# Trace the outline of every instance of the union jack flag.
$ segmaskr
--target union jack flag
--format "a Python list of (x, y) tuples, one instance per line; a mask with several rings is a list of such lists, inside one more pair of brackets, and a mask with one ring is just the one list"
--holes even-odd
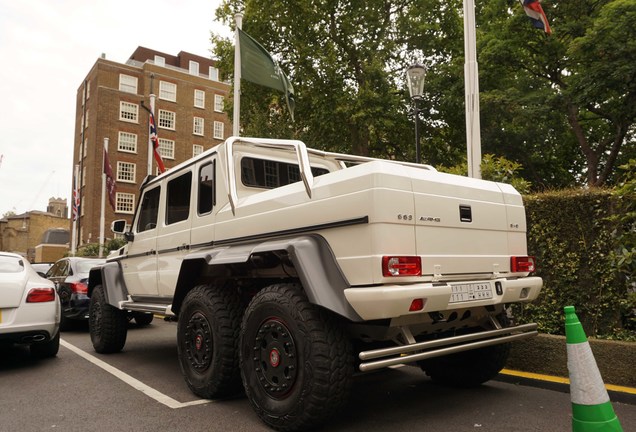
[(152, 143), (154, 157), (158, 166), (160, 174), (166, 171), (166, 169), (161, 156), (159, 152), (159, 144), (154, 114), (150, 110), (149, 115), (150, 139)]
[(103, 168), (103, 173), (106, 174), (106, 190), (108, 194), (110, 204), (113, 211), (116, 211), (116, 186), (111, 164), (109, 158), (108, 153), (104, 147)]

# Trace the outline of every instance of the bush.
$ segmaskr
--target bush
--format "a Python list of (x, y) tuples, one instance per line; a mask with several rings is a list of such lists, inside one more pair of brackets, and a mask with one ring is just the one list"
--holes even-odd
[[(92, 243), (81, 247), (77, 250), (76, 256), (85, 257), (99, 257), (99, 243)], [(121, 247), (126, 244), (126, 241), (122, 239), (112, 239), (105, 242), (104, 247), (104, 251), (103, 256), (107, 256), (110, 251), (119, 249)]]
[(537, 274), (544, 279), (544, 287), (539, 299), (532, 303), (521, 306), (516, 312), (522, 322), (537, 322), (541, 332), (564, 335), (564, 321), (563, 306), (574, 305), (588, 336), (636, 340), (636, 334), (629, 318), (634, 306), (632, 279), (627, 278), (616, 264), (625, 245), (624, 232), (627, 222), (623, 220), (622, 200), (610, 190), (593, 189), (550, 192), (525, 197), (528, 226), (528, 252), (537, 257), (538, 267)]

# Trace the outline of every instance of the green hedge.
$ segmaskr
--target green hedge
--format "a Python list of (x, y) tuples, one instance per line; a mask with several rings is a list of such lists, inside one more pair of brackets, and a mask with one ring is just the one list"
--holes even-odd
[(629, 276), (617, 269), (615, 252), (623, 249), (625, 223), (621, 219), (624, 197), (605, 189), (550, 192), (524, 197), (528, 224), (528, 253), (537, 257), (538, 269), (537, 274), (544, 279), (544, 287), (540, 296), (535, 302), (521, 306), (515, 311), (521, 322), (538, 322), (540, 332), (564, 335), (564, 321), (563, 306), (574, 305), (588, 336), (613, 339), (636, 340), (636, 333), (633, 324), (635, 303), (632, 283)]

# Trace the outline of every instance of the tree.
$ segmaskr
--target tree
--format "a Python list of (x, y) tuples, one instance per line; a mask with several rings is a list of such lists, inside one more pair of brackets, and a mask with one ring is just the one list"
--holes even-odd
[[(523, 155), (521, 161), (525, 167), (544, 175), (548, 174), (544, 167), (555, 167), (558, 178), (549, 178), (549, 185), (562, 186), (570, 174), (574, 181), (592, 186), (600, 186), (612, 180), (616, 165), (634, 155), (634, 124), (636, 118), (636, 3), (630, 0), (565, 0), (557, 2), (547, 0), (542, 3), (552, 25), (553, 35), (549, 37), (528, 25), (524, 16), (517, 13), (517, 2), (512, 0), (489, 0), (484, 3), (485, 24), (479, 42), (484, 87), (485, 136), (493, 136), (496, 147), (503, 148), (506, 144)], [(506, 137), (497, 136), (500, 130)]]

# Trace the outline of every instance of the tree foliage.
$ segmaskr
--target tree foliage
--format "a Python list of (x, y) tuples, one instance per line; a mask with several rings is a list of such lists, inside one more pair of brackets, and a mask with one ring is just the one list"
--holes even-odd
[[(465, 160), (464, 67), (462, 2), (458, 0), (373, 0), (367, 1), (309, 0), (225, 0), (217, 12), (217, 18), (233, 27), (235, 12), (244, 12), (243, 28), (278, 59), (296, 89), (296, 121), (291, 123), (281, 93), (243, 81), (241, 101), (242, 135), (300, 138), (313, 148), (413, 161), (415, 157), (412, 113), (403, 71), (415, 60), (428, 66), (422, 111), (422, 158), (427, 164), (453, 166)], [(632, 0), (544, 0), (542, 4), (554, 31), (550, 37), (532, 27), (517, 0), (476, 0), (478, 55), (480, 70), (482, 140), (483, 154), (492, 154), (522, 165), (519, 173), (537, 189), (585, 184), (596, 187), (615, 180), (615, 167), (636, 156), (636, 3)], [(213, 35), (214, 50), (223, 71), (233, 74), (233, 42)]]

